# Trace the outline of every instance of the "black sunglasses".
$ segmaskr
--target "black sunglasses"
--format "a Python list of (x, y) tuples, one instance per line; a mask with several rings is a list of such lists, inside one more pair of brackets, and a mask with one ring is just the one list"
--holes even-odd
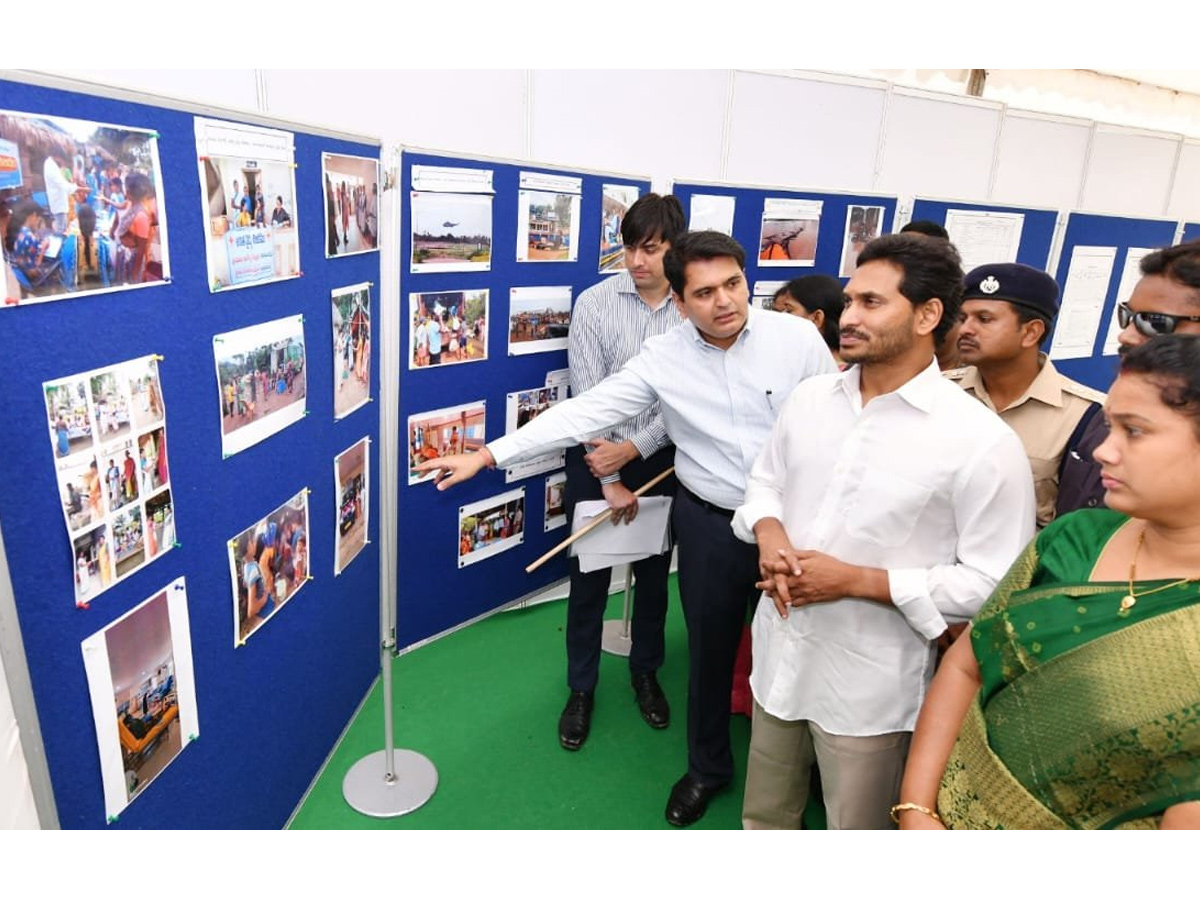
[(1200, 322), (1200, 316), (1189, 316), (1175, 315), (1156, 312), (1134, 312), (1127, 303), (1123, 302), (1118, 304), (1117, 309), (1118, 324), (1123, 329), (1127, 327), (1132, 320), (1137, 331), (1147, 337), (1151, 337), (1173, 333), (1181, 322)]

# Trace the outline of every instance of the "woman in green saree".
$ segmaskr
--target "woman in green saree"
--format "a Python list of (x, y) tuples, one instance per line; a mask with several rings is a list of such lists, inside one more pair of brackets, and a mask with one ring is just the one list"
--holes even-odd
[(1108, 510), (1082, 510), (1052, 522), (1021, 555), (939, 668), (918, 719), (898, 805), (892, 811), (902, 828), (1200, 828), (1200, 338), (1165, 334), (1126, 354), (1105, 407), (1112, 434), (1094, 453), (1102, 468)]

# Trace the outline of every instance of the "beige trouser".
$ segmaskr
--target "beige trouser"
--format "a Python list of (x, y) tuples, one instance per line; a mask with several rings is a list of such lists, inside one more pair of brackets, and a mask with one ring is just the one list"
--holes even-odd
[(895, 827), (889, 816), (890, 807), (898, 802), (898, 794), (912, 732), (900, 732), (862, 737), (829, 734), (811, 721), (785, 721), (769, 715), (755, 702), (743, 810), (743, 826), (747, 829), (798, 829), (808, 797), (811, 769), (815, 761), (819, 771), (829, 829), (883, 829)]

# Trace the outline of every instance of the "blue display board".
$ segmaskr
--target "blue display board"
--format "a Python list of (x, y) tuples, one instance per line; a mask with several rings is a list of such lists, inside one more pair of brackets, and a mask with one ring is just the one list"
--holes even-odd
[(1200, 223), (1185, 223), (1181, 242), (1188, 242), (1200, 239)]
[[(893, 227), (898, 200), (895, 196), (790, 190), (775, 188), (747, 187), (679, 182), (674, 185), (673, 192), (680, 200), (690, 221), (691, 199), (696, 195), (732, 197), (735, 201), (732, 236), (742, 244), (747, 254), (746, 273), (752, 289), (757, 281), (785, 281), (808, 274), (839, 276), (848, 211), (850, 206), (884, 207), (880, 234), (890, 233)], [(763, 266), (758, 264), (764, 202), (768, 198), (822, 201), (822, 207), (814, 262), (813, 266)]]
[[(127, 807), (110, 828), (278, 828), (284, 824), (378, 672), (379, 557), (375, 540), (335, 579), (334, 536), (338, 523), (333, 471), (335, 455), (369, 435), (371, 474), (378, 472), (379, 403), (369, 403), (335, 423), (331, 289), (361, 282), (379, 282), (379, 253), (326, 260), (321, 153), (330, 152), (378, 158), (380, 146), (295, 132), (296, 209), (302, 277), (213, 295), (207, 283), (203, 208), (192, 112), (3, 80), (4, 108), (157, 131), (163, 189), (157, 212), (168, 227), (172, 281), (164, 285), (0, 310), (0, 342), (6, 358), (6, 423), (0, 430), (0, 457), (8, 462), (0, 486), (0, 523), (59, 819), (66, 828), (103, 828), (106, 820), (96, 736), (80, 644), (180, 576), (186, 576), (199, 734)], [(77, 609), (73, 592), (73, 554), (64, 522), (42, 392), (42, 382), (159, 353), (178, 546)], [(222, 420), (212, 344), (213, 335), (299, 313), (304, 317), (308, 414), (290, 427), (227, 459), (221, 455)], [(304, 488), (309, 488), (309, 582), (240, 647), (235, 648), (228, 542)], [(376, 537), (379, 503), (371, 496), (369, 536)], [(369, 391), (379, 396), (375, 362)], [(380, 299), (372, 287), (372, 307), (377, 318)]]
[[(1149, 220), (1073, 212), (1069, 216), (1064, 233), (1061, 252), (1055, 276), (1061, 291), (1065, 285), (1074, 249), (1081, 246), (1115, 247), (1117, 252), (1092, 353), (1089, 358), (1054, 360), (1056, 368), (1067, 376), (1099, 390), (1107, 390), (1116, 374), (1116, 356), (1103, 356), (1103, 347), (1115, 308), (1116, 297), (1127, 252), (1131, 248), (1157, 248), (1171, 245), (1177, 228), (1177, 221)], [(1049, 347), (1053, 336), (1051, 332), (1044, 347)]]
[(920, 198), (915, 198), (910, 221), (929, 220), (944, 225), (949, 210), (1021, 214), (1024, 218), (1016, 261), (1045, 271), (1049, 265), (1058, 213), (1053, 210), (986, 204), (978, 204)]
[[(490, 268), (486, 271), (443, 272), (411, 271), (413, 248), (412, 202), (403, 204), (401, 230), (402, 312), (398, 511), (398, 559), (397, 644), (402, 647), (439, 633), (561, 580), (568, 574), (565, 553), (528, 575), (524, 568), (570, 534), (566, 526), (544, 531), (545, 472), (506, 484), (504, 471), (484, 472), (468, 483), (439, 493), (430, 482), (408, 485), (409, 417), (484, 401), (486, 441), (506, 433), (506, 395), (543, 386), (548, 372), (568, 368), (566, 349), (523, 355), (509, 355), (510, 288), (569, 285), (573, 299), (606, 276), (599, 273), (603, 185), (631, 185), (643, 194), (650, 190), (648, 180), (454, 156), (404, 151), (402, 155), (400, 186), (411, 201), (414, 166), (448, 167), (490, 173), (492, 190)], [(415, 347), (411, 295), (469, 291), (489, 290), (485, 359), (411, 368), (410, 361)], [(580, 179), (581, 188), (577, 261), (517, 262), (518, 222), (522, 172)], [(467, 565), (459, 566), (460, 521), (465, 508), (524, 487), (524, 535), (520, 543)], [(453, 228), (452, 216), (433, 224)]]

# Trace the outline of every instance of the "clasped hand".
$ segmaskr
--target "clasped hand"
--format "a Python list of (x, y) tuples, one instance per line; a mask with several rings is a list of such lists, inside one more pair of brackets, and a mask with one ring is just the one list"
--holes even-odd
[(765, 547), (760, 545), (759, 569), (762, 580), (755, 585), (773, 599), (776, 608), (782, 618), (788, 618), (790, 607), (799, 607), (810, 603), (836, 600), (852, 594), (849, 588), (856, 568), (826, 554), (809, 550), (797, 550), (789, 545), (773, 544)]

